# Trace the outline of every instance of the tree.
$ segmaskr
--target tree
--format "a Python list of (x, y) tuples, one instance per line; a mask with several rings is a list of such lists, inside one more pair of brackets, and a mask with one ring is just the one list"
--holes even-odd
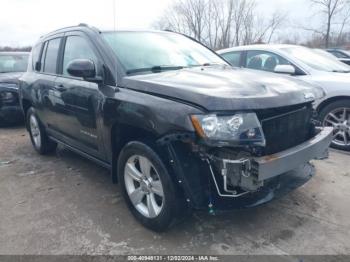
[(344, 10), (348, 10), (349, 1), (345, 0), (310, 0), (313, 5), (319, 8), (319, 12), (322, 14), (322, 18), (325, 22), (325, 27), (320, 29), (316, 29), (304, 28), (307, 30), (313, 31), (314, 33), (321, 34), (324, 38), (324, 44), (327, 49), (330, 46), (332, 30), (335, 25), (340, 24), (336, 21), (341, 15), (343, 18), (342, 28), (339, 37), (343, 31), (345, 26), (348, 20), (349, 15), (348, 11), (344, 13)]
[(155, 27), (159, 29), (166, 29), (185, 34), (191, 36), (207, 45), (213, 49), (217, 49), (226, 48), (235, 45), (249, 44), (260, 41), (269, 42), (272, 40), (276, 32), (282, 25), (286, 18), (286, 14), (277, 11), (269, 18), (259, 16), (257, 12), (257, 5), (255, 0), (177, 0), (174, 4), (169, 7), (161, 18), (155, 23)]
[(5, 47), (0, 46), (0, 51), (9, 52), (16, 52), (18, 51), (29, 52), (31, 51), (31, 47), (30, 46), (22, 47), (15, 47), (3, 46)]

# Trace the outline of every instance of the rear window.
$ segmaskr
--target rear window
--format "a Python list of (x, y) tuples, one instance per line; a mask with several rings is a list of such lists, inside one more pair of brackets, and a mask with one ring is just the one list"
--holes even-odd
[(56, 74), (57, 66), (58, 53), (60, 44), (61, 38), (57, 38), (57, 39), (50, 40), (47, 45), (46, 53), (44, 63), (43, 71), (46, 73)]

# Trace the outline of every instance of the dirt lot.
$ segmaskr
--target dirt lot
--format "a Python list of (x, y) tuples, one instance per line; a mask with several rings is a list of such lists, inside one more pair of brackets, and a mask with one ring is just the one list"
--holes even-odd
[(317, 169), (317, 176), (306, 185), (282, 199), (254, 209), (231, 212), (225, 215), (213, 216), (203, 213), (196, 213), (183, 224), (166, 233), (158, 234), (148, 231), (137, 223), (129, 213), (120, 195), (118, 186), (110, 183), (109, 173), (104, 169), (60, 147), (55, 155), (45, 157), (37, 155), (32, 148), (28, 136), (23, 127), (0, 129), (0, 254), (182, 254), (350, 254), (350, 155), (332, 151), (329, 161), (315, 162)]

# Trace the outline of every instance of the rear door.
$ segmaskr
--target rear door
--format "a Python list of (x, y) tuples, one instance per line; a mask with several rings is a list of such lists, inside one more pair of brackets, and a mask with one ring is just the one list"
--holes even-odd
[(33, 88), (37, 93), (36, 99), (37, 97), (38, 101), (34, 101), (37, 105), (37, 110), (39, 114), (41, 121), (49, 127), (54, 125), (58, 122), (57, 115), (55, 111), (58, 108), (54, 105), (60, 100), (55, 92), (55, 83), (57, 76), (57, 72), (58, 56), (62, 37), (57, 37), (49, 40), (45, 41), (43, 45), (43, 49), (40, 62), (40, 67), (38, 68), (36, 73), (41, 75), (38, 78), (39, 80), (33, 84)]
[(67, 71), (69, 63), (76, 59), (88, 59), (94, 62), (96, 68), (96, 72), (102, 77), (101, 68), (101, 59), (96, 48), (87, 36), (80, 32), (66, 33), (63, 45), (59, 71), (60, 73), (55, 82), (56, 92), (58, 92), (63, 105), (63, 111), (58, 103), (56, 110), (59, 114), (59, 118), (63, 120), (59, 124), (58, 122), (55, 130), (60, 137), (60, 139), (65, 141), (66, 143), (98, 158), (103, 158), (103, 147), (102, 136), (99, 128), (98, 117), (99, 111), (103, 97), (99, 89), (99, 84), (86, 81), (82, 78), (73, 77)]

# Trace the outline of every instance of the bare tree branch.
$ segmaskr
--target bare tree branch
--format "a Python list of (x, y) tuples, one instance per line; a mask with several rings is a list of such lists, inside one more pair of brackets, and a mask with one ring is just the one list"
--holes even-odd
[(286, 18), (286, 14), (277, 11), (270, 17), (262, 17), (257, 14), (257, 5), (255, 0), (177, 0), (165, 13), (163, 17), (158, 21), (155, 26), (160, 29), (170, 29), (177, 32), (187, 34), (206, 44), (210, 47), (214, 49), (226, 48), (235, 45), (249, 44), (258, 41), (262, 41), (271, 42), (276, 32), (281, 26)]
[[(326, 23), (325, 29), (322, 30), (324, 37), (325, 42), (325, 46), (327, 49), (330, 45), (330, 42), (332, 30), (333, 24), (334, 26), (334, 21), (337, 17), (338, 15), (342, 14), (343, 9), (346, 4), (347, 4), (347, 0), (309, 0), (312, 4), (320, 9), (321, 13), (323, 13), (325, 17)], [(320, 33), (317, 31), (322, 31), (318, 29), (318, 30), (314, 29), (314, 32)]]

